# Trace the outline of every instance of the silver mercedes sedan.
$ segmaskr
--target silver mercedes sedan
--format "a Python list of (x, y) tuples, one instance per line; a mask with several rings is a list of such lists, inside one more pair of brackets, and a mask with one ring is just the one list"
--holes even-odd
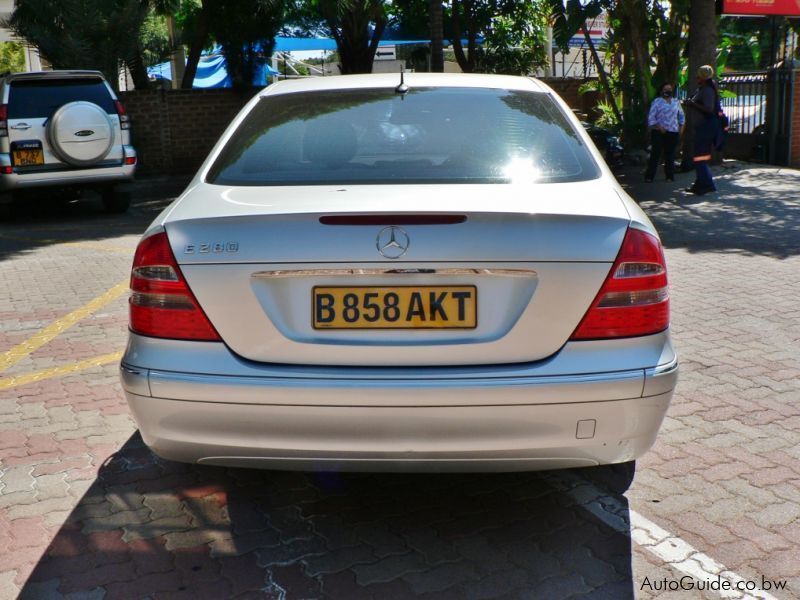
[(510, 471), (631, 464), (653, 444), (677, 381), (677, 358), (670, 341), (667, 273), (661, 243), (650, 221), (618, 185), (578, 121), (554, 92), (538, 80), (505, 76), (419, 74), (332, 77), (279, 82), (263, 90), (235, 118), (185, 192), (153, 222), (138, 245), (131, 273), (130, 338), (121, 366), (122, 385), (144, 441), (162, 458), (215, 465), (311, 470), (434, 471)]

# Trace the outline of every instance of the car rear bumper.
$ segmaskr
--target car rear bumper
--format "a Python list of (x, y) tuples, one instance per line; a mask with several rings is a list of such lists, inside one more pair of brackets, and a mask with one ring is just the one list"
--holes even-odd
[(125, 392), (146, 444), (161, 456), (172, 460), (229, 466), (313, 470), (357, 470), (504, 471), (578, 467), (627, 461), (638, 458), (652, 445), (671, 398), (671, 392), (645, 398), (587, 403), (452, 407), (418, 406), (320, 406), (233, 404), (221, 402), (191, 402), (140, 396)]
[[(540, 364), (448, 369), (346, 369), (269, 365), (241, 365), (254, 373), (231, 375), (164, 370), (148, 367), (148, 350), (163, 342), (133, 336), (121, 368), (122, 385), (145, 442), (161, 457), (178, 461), (237, 466), (290, 469), (478, 471), (529, 470), (587, 466), (635, 460), (652, 445), (669, 404), (677, 377), (677, 363), (666, 333), (644, 342), (667, 344), (667, 361), (648, 368), (573, 375), (537, 375)], [(165, 342), (166, 348), (183, 346), (196, 352), (228, 353), (222, 344)]]
[[(0, 191), (7, 192), (39, 188), (51, 186), (59, 187), (64, 186), (80, 186), (128, 181), (132, 180), (136, 169), (136, 165), (114, 164), (113, 165), (84, 168), (69, 167), (64, 169), (44, 171), (17, 172), (0, 174)], [(0, 153), (0, 166), (11, 166), (11, 159), (9, 154)], [(125, 157), (136, 157), (136, 151), (131, 146), (125, 146)]]

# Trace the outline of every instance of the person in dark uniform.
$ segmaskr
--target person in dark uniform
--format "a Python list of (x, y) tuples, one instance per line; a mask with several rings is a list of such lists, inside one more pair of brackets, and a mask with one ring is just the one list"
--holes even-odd
[(652, 182), (654, 178), (662, 152), (664, 157), (664, 170), (667, 181), (674, 181), (674, 170), (675, 150), (684, 128), (685, 118), (683, 111), (678, 101), (673, 98), (673, 86), (669, 83), (663, 83), (659, 90), (659, 94), (652, 103), (648, 117), (648, 126), (651, 131), (651, 152), (645, 176), (645, 181)]
[(693, 160), (696, 171), (696, 182), (687, 190), (697, 195), (702, 195), (716, 190), (709, 165), (712, 158), (712, 152), (717, 134), (717, 107), (719, 100), (717, 86), (713, 79), (714, 69), (707, 64), (698, 69), (697, 76), (698, 89), (691, 98), (684, 102), (684, 106), (695, 111), (697, 115), (694, 130), (694, 143)]

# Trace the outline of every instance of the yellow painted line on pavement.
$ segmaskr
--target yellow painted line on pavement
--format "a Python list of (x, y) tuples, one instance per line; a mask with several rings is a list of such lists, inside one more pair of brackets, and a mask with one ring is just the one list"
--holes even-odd
[(91, 242), (72, 242), (54, 239), (46, 239), (20, 236), (0, 234), (0, 239), (15, 241), (31, 242), (43, 245), (49, 245), (64, 246), (91, 249), (103, 251), (122, 253), (132, 255), (136, 249)]
[(123, 352), (120, 351), (61, 366), (7, 378), (0, 379), (0, 391), (51, 378), (64, 376), (73, 373), (94, 367), (101, 366), (111, 363), (118, 362), (122, 359)]
[(128, 290), (128, 280), (126, 279), (84, 305), (52, 323), (29, 338), (0, 355), (0, 372), (4, 371), (53, 339), (82, 319), (90, 315), (99, 309), (118, 298)]
[(99, 250), (101, 251), (121, 253), (132, 256), (134, 254), (135, 248), (128, 248), (120, 246), (114, 246), (105, 244), (89, 242), (56, 242), (56, 244), (65, 246)]

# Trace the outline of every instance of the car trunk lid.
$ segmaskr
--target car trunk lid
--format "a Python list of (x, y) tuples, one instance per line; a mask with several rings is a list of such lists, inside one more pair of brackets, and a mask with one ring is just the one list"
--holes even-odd
[[(173, 252), (195, 296), (227, 345), (243, 358), (263, 362), (348, 365), (432, 365), (521, 362), (545, 359), (563, 346), (593, 300), (615, 258), (630, 219), (613, 186), (605, 188), (594, 182), (532, 186), (492, 185), (436, 186), (368, 186), (252, 188), (228, 189), (200, 184), (169, 213), (166, 226)], [(421, 328), (418, 310), (404, 327), (320, 328), (315, 316), (316, 291), (336, 288), (356, 294), (364, 310), (364, 293), (418, 292), (423, 301)], [(430, 327), (437, 299), (450, 292), (448, 323), (460, 307), (452, 293), (474, 290), (474, 320), (454, 327)], [(384, 302), (383, 295), (365, 299)], [(402, 252), (391, 246), (392, 236)]]

